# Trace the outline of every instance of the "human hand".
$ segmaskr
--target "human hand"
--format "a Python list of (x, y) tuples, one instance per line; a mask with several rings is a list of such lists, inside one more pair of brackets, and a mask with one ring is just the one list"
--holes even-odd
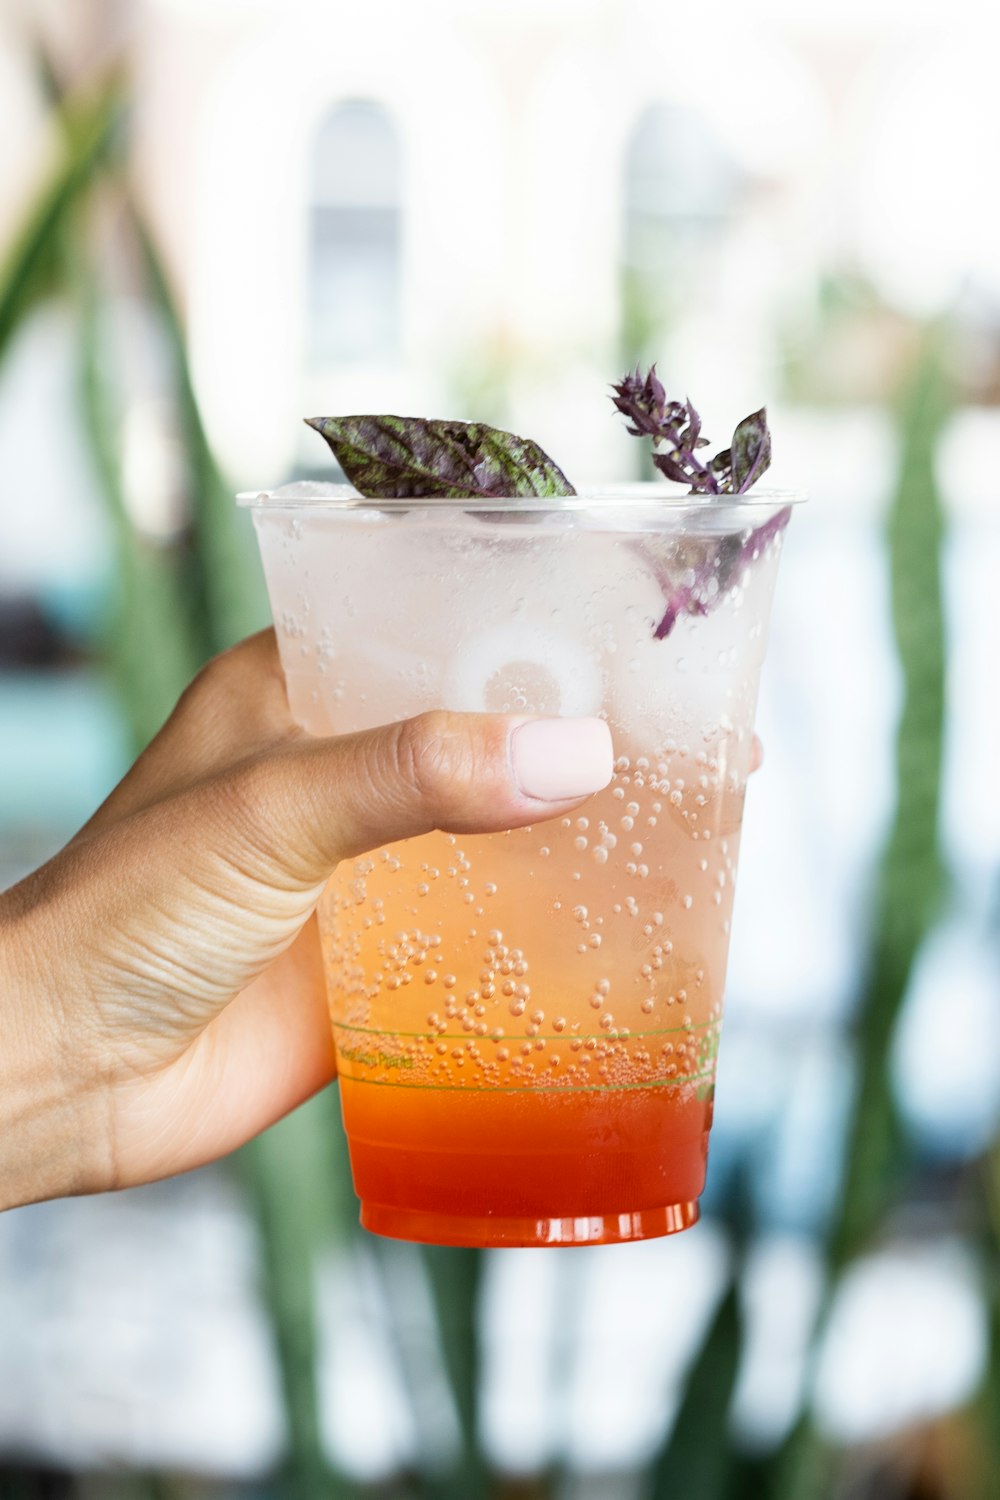
[(313, 913), (332, 868), (343, 858), (436, 828), (457, 832), (502, 830), (557, 816), (609, 782), (612, 772), (611, 736), (602, 721), (436, 713), (357, 735), (313, 740), (290, 717), (273, 632), (267, 631), (213, 660), (185, 693), (167, 724), (92, 820), (53, 861), (0, 898), (0, 961), (5, 977), (0, 1013), (0, 1207), (58, 1194), (123, 1187), (192, 1168), (232, 1150), (311, 1095), (335, 1076), (334, 1056)]

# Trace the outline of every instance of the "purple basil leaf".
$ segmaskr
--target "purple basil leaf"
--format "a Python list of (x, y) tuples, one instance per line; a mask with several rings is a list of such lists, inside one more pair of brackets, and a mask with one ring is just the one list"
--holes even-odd
[(701, 437), (701, 418), (688, 399), (685, 404), (687, 423), (685, 434), (688, 446), (692, 449), (707, 445), (707, 440)]
[(733, 490), (737, 493), (745, 493), (769, 467), (771, 459), (771, 439), (767, 424), (766, 409), (762, 408), (739, 422), (734, 434), (731, 452), (732, 480)]
[(665, 601), (664, 613), (654, 628), (654, 639), (669, 637), (681, 616), (704, 617), (722, 602), (728, 589), (746, 567), (751, 565), (764, 547), (785, 528), (790, 518), (790, 509), (786, 506), (756, 528), (689, 545), (669, 563), (651, 553), (646, 543), (636, 543), (636, 549), (653, 573)]
[(654, 465), (669, 479), (688, 484), (691, 478), (690, 473), (684, 468), (675, 455), (668, 453), (657, 452), (652, 455)]
[(708, 466), (717, 481), (719, 493), (732, 493), (732, 450), (727, 448), (721, 451), (710, 460)]
[[(666, 405), (666, 396), (664, 388), (656, 373), (656, 367), (654, 363), (650, 369), (645, 383), (644, 392), (645, 399), (661, 409)], [(638, 367), (636, 373), (638, 377)]]
[(383, 415), (363, 415), (306, 419), (326, 440), (351, 484), (366, 498), (506, 498), (527, 497), (548, 498), (576, 494), (565, 475), (535, 442), (481, 424)]
[[(701, 433), (701, 419), (690, 401), (668, 402), (653, 365), (644, 380), (638, 367), (613, 386), (615, 407), (626, 418), (630, 434), (653, 439), (653, 464), (669, 479), (690, 484), (690, 494), (712, 495), (745, 493), (770, 465), (771, 441), (764, 408), (741, 421), (736, 430), (732, 445), (704, 463), (697, 456), (697, 449), (708, 445)], [(741, 568), (752, 562), (758, 551), (787, 524), (790, 513), (787, 507), (756, 529), (705, 542), (679, 565), (670, 568), (643, 552), (654, 571), (667, 606), (653, 633), (658, 640), (669, 636), (681, 615), (706, 615), (718, 603)]]

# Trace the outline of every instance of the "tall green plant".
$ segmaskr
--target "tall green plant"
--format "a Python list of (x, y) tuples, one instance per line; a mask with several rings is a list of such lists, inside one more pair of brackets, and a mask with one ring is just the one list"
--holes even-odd
[(902, 707), (896, 735), (896, 810), (883, 855), (875, 894), (870, 955), (857, 1017), (859, 1079), (857, 1100), (848, 1141), (841, 1209), (831, 1239), (831, 1261), (835, 1271), (866, 1245), (899, 1178), (905, 1160), (893, 1093), (888, 1083), (889, 1052), (917, 955), (939, 912), (945, 887), (945, 868), (938, 834), (945, 717), (945, 632), (941, 577), (944, 519), (934, 468), (942, 430), (952, 408), (951, 386), (943, 356), (944, 332), (936, 327), (927, 334), (914, 377), (905, 394), (901, 419), (902, 453), (899, 478), (887, 528), (893, 630), (902, 679)]
[(250, 529), (233, 504), (233, 487), (222, 472), (210, 446), (199, 407), (187, 353), (186, 334), (163, 261), (144, 217), (131, 194), (127, 201), (127, 220), (138, 248), (148, 294), (164, 332), (173, 368), (174, 400), (182, 435), (193, 531), (192, 557), (195, 585), (205, 605), (212, 649), (221, 650), (266, 624), (269, 619), (260, 569)]
[(202, 659), (198, 637), (192, 625), (178, 574), (175, 549), (139, 534), (129, 518), (121, 470), (119, 393), (114, 390), (105, 355), (98, 282), (87, 265), (75, 268), (79, 338), (79, 385), (81, 413), (94, 470), (114, 532), (117, 558), (117, 594), (105, 646), (137, 749), (147, 743), (159, 728)]
[[(261, 582), (249, 530), (235, 511), (232, 490), (211, 453), (194, 390), (181, 321), (156, 244), (127, 190), (126, 82), (117, 73), (84, 101), (61, 96), (57, 77), (41, 58), (41, 74), (58, 128), (54, 166), (13, 241), (0, 282), (0, 356), (46, 295), (58, 295), (73, 307), (77, 327), (79, 409), (97, 484), (112, 526), (116, 555), (117, 598), (104, 646), (137, 749), (155, 733), (203, 659), (267, 621)], [(317, 1335), (313, 1292), (317, 1260), (349, 1213), (340, 1203), (347, 1172), (334, 1096), (329, 1093), (254, 1144), (247, 1153), (247, 1176), (262, 1234), (264, 1281), (281, 1367), (290, 1438), (285, 1488), (300, 1500), (334, 1500), (354, 1492), (328, 1465), (320, 1442), (316, 1380)], [(114, 208), (119, 234), (131, 242), (130, 262), (137, 268), (150, 312), (159, 321), (169, 353), (192, 522), (189, 535), (163, 541), (140, 532), (129, 510), (123, 476), (122, 433), (129, 392), (108, 327), (114, 288), (106, 285), (91, 223), (99, 194), (104, 209)]]
[(317, 1310), (317, 1276), (322, 1255), (345, 1239), (356, 1216), (336, 1093), (328, 1089), (255, 1140), (241, 1154), (245, 1180), (256, 1208), (263, 1256), (262, 1281), (271, 1318), (283, 1389), (287, 1428), (282, 1494), (288, 1500), (350, 1500), (357, 1488), (329, 1462), (322, 1440), (318, 1375), (320, 1349)]
[[(886, 531), (894, 638), (901, 677), (902, 706), (896, 734), (896, 808), (880, 861), (873, 897), (868, 959), (853, 1025), (857, 1077), (854, 1104), (846, 1137), (841, 1194), (827, 1240), (828, 1289), (819, 1323), (820, 1338), (841, 1273), (853, 1258), (870, 1246), (903, 1185), (909, 1159), (889, 1078), (890, 1048), (918, 953), (942, 903), (946, 881), (938, 828), (944, 736), (946, 644), (941, 576), (944, 518), (934, 467), (942, 430), (951, 410), (951, 390), (945, 357), (946, 330), (936, 326), (928, 330), (900, 406), (901, 462)], [(776, 1492), (781, 1500), (826, 1500), (837, 1465), (836, 1453), (821, 1438), (806, 1413), (775, 1464)]]
[(63, 287), (62, 247), (68, 224), (80, 199), (100, 175), (114, 149), (122, 126), (125, 102), (124, 81), (115, 74), (86, 98), (68, 100), (58, 111), (59, 130), (53, 164), (0, 265), (0, 359), (13, 337), (41, 299)]

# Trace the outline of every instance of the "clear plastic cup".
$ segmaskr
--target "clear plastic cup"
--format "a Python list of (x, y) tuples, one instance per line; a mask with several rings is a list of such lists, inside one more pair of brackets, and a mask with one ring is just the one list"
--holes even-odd
[(748, 497), (691, 498), (661, 486), (629, 486), (553, 501), (364, 501), (347, 488), (308, 484), (241, 498), (255, 521), (292, 712), (317, 736), (355, 731), (432, 709), (605, 716), (618, 756), (613, 783), (571, 815), (508, 833), (472, 836), (431, 833), (343, 863), (318, 908), (343, 1111), (362, 1223), (373, 1232), (419, 1241), (482, 1246), (595, 1244), (649, 1238), (695, 1223), (705, 1174), (742, 811), (758, 682), (777, 561), (794, 494), (756, 491)]

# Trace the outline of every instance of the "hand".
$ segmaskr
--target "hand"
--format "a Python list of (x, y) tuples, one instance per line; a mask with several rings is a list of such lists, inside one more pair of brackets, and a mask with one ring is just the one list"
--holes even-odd
[(58, 1194), (122, 1187), (192, 1168), (232, 1150), (315, 1092), (335, 1076), (334, 1054), (312, 913), (338, 860), (434, 828), (462, 832), (502, 830), (557, 816), (609, 782), (612, 772), (611, 736), (603, 722), (437, 713), (361, 734), (318, 740), (305, 735), (290, 718), (273, 632), (264, 632), (211, 662), (185, 693), (169, 721), (93, 819), (50, 863), (0, 898), (0, 960), (5, 979), (0, 1008), (0, 1207)]

